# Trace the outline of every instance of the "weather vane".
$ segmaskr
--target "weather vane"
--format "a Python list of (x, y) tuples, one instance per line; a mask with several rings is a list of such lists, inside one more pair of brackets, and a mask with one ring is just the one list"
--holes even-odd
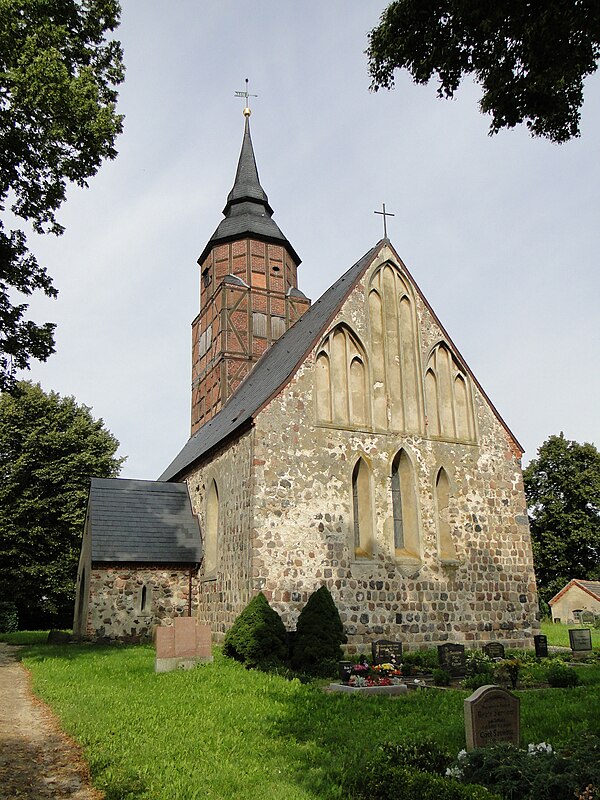
[(245, 81), (246, 86), (245, 91), (236, 91), (235, 94), (236, 97), (241, 97), (245, 98), (245, 106), (243, 110), (244, 116), (249, 117), (251, 113), (251, 110), (249, 106), (249, 97), (259, 97), (255, 94), (250, 94), (248, 91), (248, 78), (246, 78)]
[(382, 211), (374, 211), (375, 214), (383, 215), (384, 237), (387, 240), (387, 230), (386, 217), (389, 216), (391, 217), (396, 215), (390, 212), (386, 212), (385, 203), (382, 203)]

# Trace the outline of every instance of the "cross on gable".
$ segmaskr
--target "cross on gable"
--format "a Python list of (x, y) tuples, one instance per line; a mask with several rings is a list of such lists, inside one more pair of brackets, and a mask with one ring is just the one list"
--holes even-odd
[(386, 217), (388, 216), (392, 217), (396, 215), (390, 212), (386, 212), (385, 203), (382, 203), (382, 211), (374, 211), (375, 214), (383, 215), (384, 237), (387, 240), (387, 230)]

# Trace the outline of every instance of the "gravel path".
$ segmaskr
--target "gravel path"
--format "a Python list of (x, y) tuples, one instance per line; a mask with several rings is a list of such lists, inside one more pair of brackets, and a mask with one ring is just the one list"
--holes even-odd
[(31, 695), (29, 674), (17, 660), (17, 653), (20, 648), (0, 643), (0, 800), (64, 800), (102, 800), (103, 795), (90, 786), (88, 769), (76, 744), (61, 730), (57, 720), (45, 705)]

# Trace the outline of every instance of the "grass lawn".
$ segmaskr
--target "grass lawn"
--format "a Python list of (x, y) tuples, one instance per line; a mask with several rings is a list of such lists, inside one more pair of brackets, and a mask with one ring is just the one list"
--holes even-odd
[[(344, 774), (359, 767), (362, 758), (383, 742), (428, 735), (455, 752), (464, 747), (463, 691), (419, 691), (397, 699), (326, 695), (317, 687), (245, 669), (217, 653), (214, 663), (186, 672), (154, 674), (152, 647), (37, 646), (26, 649), (23, 661), (32, 672), (35, 692), (57, 711), (66, 730), (84, 745), (95, 784), (106, 792), (107, 800), (192, 800), (196, 798), (269, 798), (273, 800), (308, 800), (346, 797), (342, 784)], [(523, 743), (549, 741), (556, 745), (566, 744), (576, 731), (589, 730), (600, 734), (600, 666), (580, 667), (583, 685), (574, 689), (549, 689), (521, 693)]]
[[(541, 624), (541, 632), (547, 636), (549, 645), (555, 646), (570, 647), (569, 635), (568, 632), (569, 628), (586, 627), (591, 627), (586, 625), (580, 626), (574, 624), (568, 625), (560, 623), (555, 624), (550, 621), (543, 621)], [(592, 627), (591, 629), (592, 645), (594, 649), (600, 649), (600, 629), (596, 629)]]

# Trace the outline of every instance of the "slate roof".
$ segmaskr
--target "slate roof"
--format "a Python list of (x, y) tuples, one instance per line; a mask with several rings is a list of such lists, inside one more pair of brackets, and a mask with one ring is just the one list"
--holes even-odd
[(89, 496), (87, 525), (91, 535), (92, 549), (91, 562), (200, 563), (202, 553), (198, 520), (192, 513), (190, 500), (186, 484), (124, 479), (108, 479), (92, 478)]
[(592, 596), (596, 600), (600, 602), (600, 581), (591, 581), (572, 579), (551, 599), (548, 601), (550, 606), (554, 604), (571, 588), (575, 586), (579, 587)]
[(263, 355), (246, 378), (219, 412), (193, 435), (173, 461), (160, 477), (158, 481), (169, 481), (181, 476), (184, 470), (221, 442), (250, 424), (254, 416), (294, 373), (325, 330), (356, 282), (362, 275), (386, 240), (381, 240), (358, 261), (319, 298)]
[(297, 264), (300, 264), (300, 259), (278, 226), (272, 218), (273, 210), (269, 204), (267, 195), (260, 184), (250, 133), (249, 119), (246, 115), (242, 146), (233, 187), (229, 193), (223, 213), (225, 217), (215, 231), (198, 259), (198, 263), (202, 263), (210, 251), (216, 244), (227, 242), (250, 235), (260, 240), (284, 245)]

